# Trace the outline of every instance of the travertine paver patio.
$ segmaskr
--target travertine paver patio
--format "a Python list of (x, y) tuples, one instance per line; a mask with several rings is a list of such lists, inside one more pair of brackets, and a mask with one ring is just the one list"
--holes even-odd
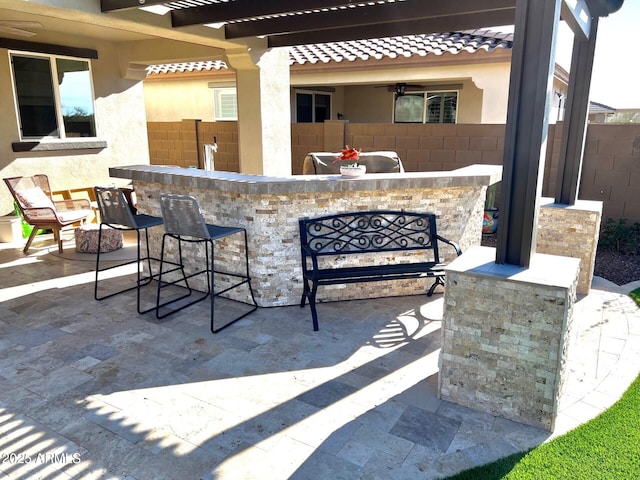
[[(37, 243), (33, 254), (24, 257), (19, 246), (0, 243), (0, 479), (68, 478), (177, 479), (435, 479), (539, 444), (552, 436), (547, 432), (441, 401), (436, 395), (442, 297), (409, 297), (320, 304), (321, 331), (312, 332), (309, 310), (294, 306), (260, 310), (216, 335), (208, 333), (208, 305), (200, 304), (158, 323), (152, 315), (136, 315), (134, 293), (99, 302), (93, 300), (93, 262), (80, 260), (71, 252), (62, 257), (50, 252), (49, 244)], [(610, 406), (637, 375), (640, 356), (640, 313), (624, 290), (597, 279), (592, 294), (576, 303), (579, 327), (570, 350), (570, 376), (554, 436), (572, 428)]]

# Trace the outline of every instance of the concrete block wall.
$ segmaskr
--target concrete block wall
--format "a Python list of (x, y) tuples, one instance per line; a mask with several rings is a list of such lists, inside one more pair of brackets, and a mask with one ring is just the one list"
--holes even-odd
[[(320, 123), (292, 123), (291, 128), (292, 144), (291, 148), (292, 152), (292, 174), (297, 175), (302, 174), (303, 170), (303, 161), (308, 152), (318, 152), (327, 151), (325, 148), (325, 131), (324, 124)], [(339, 138), (334, 141), (339, 144)]]
[(379, 150), (395, 150), (402, 160), (406, 171), (447, 171), (473, 164), (501, 164), (505, 125), (463, 125), (449, 124), (445, 125), (427, 124), (347, 124), (346, 135), (346, 143), (366, 151)]
[(588, 127), (580, 189), (579, 198), (586, 200), (596, 200), (604, 202), (603, 213), (603, 218), (626, 218), (634, 222), (640, 222), (640, 159), (640, 124), (590, 124)]
[(170, 165), (183, 167), (198, 166), (197, 131), (197, 120), (184, 120), (180, 122), (147, 122), (150, 160), (151, 164), (160, 165)]
[[(360, 124), (338, 121), (325, 123), (292, 123), (292, 174), (302, 174), (302, 166), (306, 153), (314, 151), (337, 151), (340, 145), (348, 144), (365, 151), (382, 150), (394, 150), (399, 154), (407, 171), (447, 171), (473, 164), (502, 164), (505, 125), (459, 124)], [(579, 198), (604, 202), (603, 218), (626, 218), (633, 222), (640, 222), (640, 204), (637, 200), (640, 194), (640, 124), (588, 124)], [(238, 171), (237, 122), (204, 122), (186, 120), (182, 122), (148, 122), (149, 145), (152, 164), (189, 166), (197, 164), (203, 143), (211, 143), (213, 134), (218, 136), (219, 154), (215, 157), (218, 170)], [(555, 197), (562, 129), (562, 122), (549, 127), (542, 193), (548, 197)], [(190, 141), (196, 129), (198, 133), (197, 145)], [(344, 131), (344, 139), (340, 138), (340, 131)]]
[(214, 169), (221, 171), (226, 171), (239, 172), (238, 131), (237, 122), (226, 121), (224, 122), (201, 122), (198, 127), (198, 137), (199, 151), (203, 155), (205, 144), (212, 144), (215, 136), (217, 140), (218, 150), (214, 155)]

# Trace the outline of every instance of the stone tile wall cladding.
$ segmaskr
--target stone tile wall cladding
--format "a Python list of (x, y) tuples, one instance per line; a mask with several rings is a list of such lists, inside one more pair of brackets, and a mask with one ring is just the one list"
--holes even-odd
[[(446, 171), (473, 164), (502, 164), (505, 125), (474, 125), (452, 124), (443, 125), (359, 124), (344, 123), (344, 132), (341, 137), (338, 120), (323, 123), (292, 123), (292, 172), (301, 175), (303, 159), (308, 151), (337, 151), (344, 143), (366, 150), (392, 150), (398, 152), (407, 171)], [(589, 124), (587, 133), (579, 199), (604, 201), (603, 218), (623, 218), (640, 222), (640, 202), (636, 201), (640, 193), (640, 124)], [(216, 168), (220, 170), (239, 171), (237, 122), (201, 122), (197, 120), (184, 120), (180, 122), (152, 122), (148, 124), (151, 163), (157, 165), (202, 166), (201, 152), (203, 144), (212, 142), (213, 136), (217, 137), (219, 150), (215, 157)], [(543, 184), (543, 196), (554, 197), (562, 129), (562, 122), (549, 127), (548, 149)]]
[[(175, 185), (171, 193), (194, 195), (198, 200), (208, 223), (247, 228), (250, 260), (250, 270), (258, 304), (262, 306), (298, 305), (302, 292), (298, 218), (302, 216), (315, 216), (341, 211), (384, 209), (401, 209), (433, 212), (444, 220), (438, 221), (438, 233), (461, 244), (463, 250), (478, 244), (481, 234), (484, 187), (459, 187), (432, 189), (386, 190), (351, 192), (347, 200), (337, 192), (306, 193), (279, 195), (250, 195), (200, 189)], [(318, 301), (423, 294), (433, 281), (406, 280), (364, 284), (324, 286), (318, 290)], [(223, 270), (236, 271), (244, 258), (244, 250), (239, 238), (227, 237), (216, 243), (216, 266)], [(160, 215), (159, 194), (165, 188), (161, 184), (136, 182), (135, 187), (145, 214)], [(152, 252), (159, 252), (163, 229), (150, 230)], [(456, 257), (454, 250), (442, 244), (441, 257), (449, 261)], [(190, 258), (188, 271), (195, 271), (195, 260), (203, 258), (201, 254), (186, 254)], [(386, 254), (374, 259), (366, 258), (374, 262), (387, 262)], [(170, 244), (167, 251), (171, 255), (175, 254), (175, 245)], [(193, 284), (198, 288), (204, 287), (204, 278)], [(468, 218), (478, 218), (477, 222), (469, 222)], [(344, 260), (335, 258), (336, 265)], [(245, 302), (246, 298), (231, 297)], [(348, 261), (355, 261), (352, 254)], [(278, 230), (278, 236), (271, 234)], [(259, 250), (259, 255), (251, 255)]]
[(593, 277), (593, 273), (602, 212), (602, 203), (591, 201), (578, 201), (575, 206), (569, 207), (553, 204), (551, 199), (542, 199), (549, 201), (541, 205), (538, 219), (537, 242), (536, 251), (545, 254), (574, 257), (580, 259), (579, 278), (577, 288), (577, 293), (583, 295), (589, 294)]
[[(442, 350), (440, 362), (440, 397), (445, 400), (547, 430), (553, 431), (560, 396), (566, 379), (565, 362), (571, 331), (576, 284), (569, 288), (522, 283), (500, 278), (483, 277), (466, 272), (449, 272), (446, 277), (445, 314), (442, 330)], [(453, 283), (455, 288), (448, 287)]]

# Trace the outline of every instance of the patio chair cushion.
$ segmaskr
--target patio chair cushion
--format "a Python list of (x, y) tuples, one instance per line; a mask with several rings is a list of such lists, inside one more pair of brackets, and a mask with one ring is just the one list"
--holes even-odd
[(32, 187), (19, 190), (16, 190), (16, 195), (26, 208), (50, 208), (55, 210), (54, 204), (41, 188), (37, 187)]
[(92, 214), (92, 210), (71, 210), (69, 211), (58, 211), (58, 217), (62, 222), (66, 223), (71, 222), (80, 221), (84, 219), (88, 216)]

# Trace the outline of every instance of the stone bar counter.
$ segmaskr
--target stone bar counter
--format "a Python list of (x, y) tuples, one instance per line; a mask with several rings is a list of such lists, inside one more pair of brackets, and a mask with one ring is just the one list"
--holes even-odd
[[(305, 175), (285, 177), (273, 177), (145, 165), (134, 165), (110, 168), (111, 177), (132, 180), (140, 213), (161, 216), (159, 194), (168, 193), (192, 195), (197, 199), (207, 222), (227, 226), (239, 226), (247, 229), (250, 267), (253, 288), (259, 307), (299, 305), (302, 292), (302, 281), (298, 223), (300, 217), (311, 217), (358, 210), (399, 210), (433, 212), (438, 216), (438, 234), (458, 243), (463, 250), (480, 245), (485, 194), (488, 186), (501, 181), (501, 166), (475, 165), (452, 171), (384, 174), (369, 174), (356, 178), (349, 178), (338, 175)], [(377, 282), (363, 289), (358, 285), (337, 285), (322, 287), (318, 292), (318, 301), (338, 300), (416, 294), (424, 294), (432, 280)], [(241, 242), (228, 237), (216, 243), (216, 266), (236, 272), (244, 255)], [(150, 231), (152, 255), (159, 254), (163, 229), (159, 227)], [(443, 244), (441, 254), (449, 262), (455, 255), (454, 251)]]

